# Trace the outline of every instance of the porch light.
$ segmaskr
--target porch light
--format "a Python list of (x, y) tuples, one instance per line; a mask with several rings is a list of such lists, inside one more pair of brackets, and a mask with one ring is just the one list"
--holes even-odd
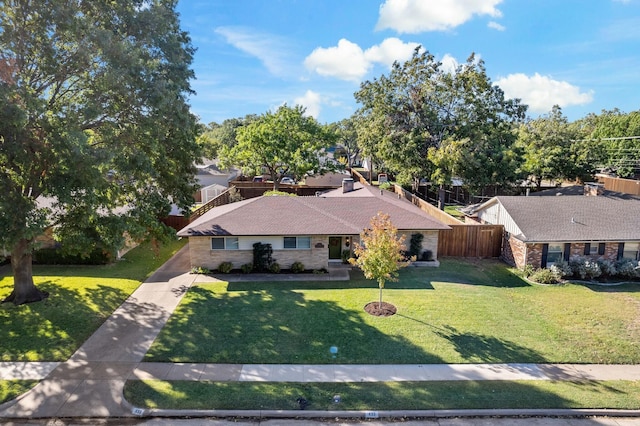
[(348, 236), (346, 237), (345, 246), (348, 247), (350, 246), (350, 237)]

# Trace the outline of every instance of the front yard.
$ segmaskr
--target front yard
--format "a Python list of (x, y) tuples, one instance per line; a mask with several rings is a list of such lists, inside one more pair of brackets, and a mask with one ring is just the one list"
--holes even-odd
[[(146, 356), (144, 361), (230, 363), (472, 363), (532, 362), (541, 363), (640, 363), (640, 287), (636, 284), (613, 287), (601, 287), (569, 284), (558, 286), (529, 285), (499, 262), (485, 260), (472, 262), (445, 259), (440, 268), (407, 268), (402, 271), (399, 282), (387, 284), (382, 298), (398, 307), (397, 315), (384, 318), (369, 316), (362, 308), (367, 302), (377, 300), (377, 285), (355, 273), (351, 282), (279, 282), (202, 284), (190, 290)], [(338, 347), (338, 357), (333, 359), (329, 351), (330, 346)]]
[[(234, 363), (516, 363), (640, 363), (640, 285), (632, 284), (615, 287), (595, 287), (572, 284), (553, 286), (529, 285), (500, 262), (444, 260), (440, 268), (410, 268), (403, 270), (398, 283), (388, 283), (383, 299), (397, 306), (398, 314), (385, 318), (369, 316), (363, 309), (365, 303), (377, 299), (377, 285), (354, 273), (352, 282), (309, 282), (225, 283), (200, 285), (190, 290), (147, 355), (146, 361)], [(349, 383), (301, 383), (189, 382), (149, 380), (128, 382), (124, 392), (127, 400), (137, 406), (164, 408), (298, 410), (297, 398), (303, 396), (313, 410), (381, 410), (501, 408), (640, 408), (639, 383), (634, 381), (525, 381), (503, 382), (484, 381)], [(329, 347), (338, 346), (338, 357), (332, 358)], [(333, 395), (340, 395), (341, 403), (333, 403)]]
[[(162, 247), (156, 256), (150, 245), (142, 245), (132, 250), (121, 260), (112, 265), (98, 266), (34, 266), (34, 281), (39, 288), (50, 292), (50, 297), (42, 302), (18, 306), (8, 303), (0, 305), (0, 361), (65, 361), (147, 277), (183, 246), (186, 241), (176, 241)], [(0, 301), (9, 294), (13, 286), (13, 279), (9, 264), (0, 268)]]

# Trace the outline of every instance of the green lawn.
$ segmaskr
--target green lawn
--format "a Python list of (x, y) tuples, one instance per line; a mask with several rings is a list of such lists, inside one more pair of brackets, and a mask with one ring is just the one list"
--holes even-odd
[[(111, 265), (101, 266), (34, 266), (34, 280), (39, 288), (50, 292), (50, 297), (42, 302), (18, 306), (8, 303), (0, 304), (0, 361), (65, 361), (146, 278), (184, 245), (186, 241), (177, 241), (161, 247), (157, 257), (148, 244), (134, 249), (125, 255), (123, 259)], [(9, 294), (13, 286), (13, 279), (9, 265), (0, 268), (0, 300)]]
[[(446, 259), (439, 268), (407, 268), (402, 271), (400, 281), (388, 284), (383, 297), (399, 309), (395, 316), (384, 318), (370, 316), (362, 310), (365, 303), (377, 299), (377, 285), (357, 275), (351, 282), (298, 282), (220, 283), (201, 285), (190, 290), (146, 356), (146, 361), (182, 362), (245, 363), (487, 363), (514, 362), (565, 363), (640, 363), (640, 325), (638, 318), (640, 296), (638, 283), (615, 287), (592, 287), (580, 285), (545, 286), (529, 285), (499, 262), (485, 260), (473, 262)], [(329, 348), (335, 345), (340, 349), (337, 360), (330, 359)]]
[(38, 382), (34, 380), (0, 380), (0, 404), (13, 399), (26, 392), (36, 385)]
[[(585, 408), (640, 409), (640, 382), (626, 381), (582, 382), (520, 381), (509, 382), (497, 381), (411, 382), (363, 383), (299, 383), (195, 382), (129, 381), (125, 388), (125, 398), (135, 406), (153, 408), (198, 409), (294, 410), (299, 409), (296, 399), (303, 396), (309, 403), (307, 410), (420, 410), (465, 409), (481, 408), (486, 409)], [(333, 403), (334, 394), (341, 397), (341, 403)]]

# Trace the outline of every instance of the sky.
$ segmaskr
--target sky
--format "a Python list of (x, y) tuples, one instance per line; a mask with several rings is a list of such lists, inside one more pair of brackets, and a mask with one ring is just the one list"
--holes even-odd
[(307, 114), (324, 123), (336, 122), (352, 115), (360, 106), (353, 97), (362, 82), (388, 74), (392, 63), (409, 59), (417, 45), (428, 51), (448, 69), (464, 62), (473, 53), (483, 60), (490, 80), (504, 91), (506, 98), (518, 98), (529, 107), (527, 116), (534, 118), (548, 113), (556, 103), (570, 121), (595, 113), (616, 108), (628, 112), (640, 110), (640, 0), (178, 0), (181, 28), (188, 32), (196, 51), (192, 67), (196, 76), (191, 86), (196, 92), (189, 100), (194, 114), (205, 124), (274, 110), (284, 104), (305, 106)]

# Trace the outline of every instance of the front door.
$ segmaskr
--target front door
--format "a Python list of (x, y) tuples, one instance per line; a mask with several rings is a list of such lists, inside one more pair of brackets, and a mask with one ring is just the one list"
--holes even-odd
[(341, 258), (342, 241), (342, 237), (335, 237), (331, 236), (330, 238), (329, 236), (329, 259), (332, 260), (340, 260)]

